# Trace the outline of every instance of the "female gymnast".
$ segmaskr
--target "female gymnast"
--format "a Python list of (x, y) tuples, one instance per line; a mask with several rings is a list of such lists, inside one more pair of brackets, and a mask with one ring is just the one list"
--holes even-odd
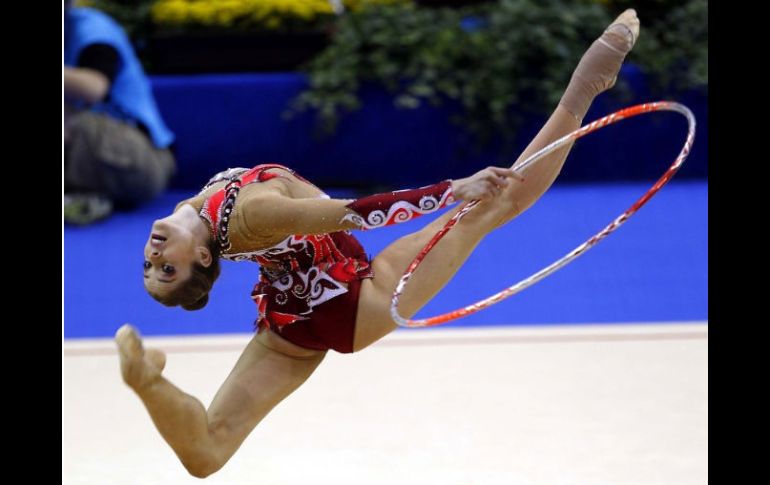
[[(144, 284), (148, 292), (161, 303), (195, 311), (208, 302), (208, 293), (219, 272), (219, 258), (237, 261), (252, 261), (260, 264), (260, 278), (251, 295), (257, 306), (257, 330), (207, 410), (200, 401), (176, 387), (162, 375), (166, 354), (156, 349), (144, 349), (137, 330), (124, 324), (115, 335), (123, 380), (141, 399), (159, 431), (191, 475), (204, 478), (220, 469), (268, 412), (301, 385), (319, 365), (329, 349), (345, 353), (362, 350), (397, 328), (389, 313), (392, 293), (405, 269), (430, 238), (460, 209), (455, 208), (413, 234), (398, 239), (370, 261), (350, 230), (369, 230), (437, 210), (457, 201), (481, 200), (427, 256), (400, 300), (399, 313), (410, 318), (446, 284), (484, 236), (529, 208), (554, 182), (572, 145), (551, 153), (528, 170), (524, 181), (510, 168), (488, 167), (469, 177), (424, 187), (348, 200), (334, 200), (286, 166), (262, 165), (249, 169), (231, 169), (212, 178), (199, 194), (178, 204), (171, 216), (155, 221), (144, 249)], [(639, 35), (639, 22), (632, 8), (622, 13), (584, 53), (557, 108), (520, 157), (519, 161), (579, 127), (594, 97), (613, 86), (620, 67)], [(396, 210), (410, 217), (391, 218)]]

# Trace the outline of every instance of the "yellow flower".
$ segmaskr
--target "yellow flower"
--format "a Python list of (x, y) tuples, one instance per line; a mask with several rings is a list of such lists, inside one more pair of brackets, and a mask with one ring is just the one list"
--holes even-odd
[(203, 25), (212, 25), (214, 20), (214, 15), (215, 7), (206, 2), (195, 2), (189, 5), (189, 17), (191, 22)]
[(151, 11), (152, 21), (158, 24), (177, 25), (186, 24), (189, 20), (189, 10), (188, 3), (184, 0), (161, 0), (152, 6)]
[[(151, 9), (151, 15), (154, 22), (160, 25), (180, 25), (188, 23), (229, 27), (236, 22), (271, 29), (279, 28), (285, 21), (298, 21), (310, 23), (323, 17), (333, 15), (333, 8), (328, 0), (158, 0)], [(374, 0), (390, 2), (403, 0)]]

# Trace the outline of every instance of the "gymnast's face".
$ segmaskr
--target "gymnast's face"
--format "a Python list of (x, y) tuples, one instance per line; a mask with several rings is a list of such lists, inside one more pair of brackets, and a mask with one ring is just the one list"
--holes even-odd
[(144, 284), (147, 291), (154, 295), (162, 296), (174, 290), (181, 283), (187, 280), (191, 275), (193, 263), (198, 262), (204, 265), (210, 264), (210, 255), (207, 249), (197, 244), (191, 231), (180, 225), (164, 220), (158, 220), (153, 224), (150, 235), (144, 249), (144, 260), (143, 264)]

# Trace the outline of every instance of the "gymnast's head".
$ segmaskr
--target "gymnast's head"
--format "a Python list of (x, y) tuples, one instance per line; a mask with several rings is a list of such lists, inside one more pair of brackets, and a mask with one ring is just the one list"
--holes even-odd
[(220, 273), (219, 254), (219, 247), (214, 238), (210, 236), (206, 227), (201, 228), (180, 222), (178, 217), (171, 216), (154, 222), (147, 242), (144, 248), (144, 257), (143, 268), (145, 288), (154, 299), (167, 306), (180, 306), (186, 310), (199, 310), (207, 304), (209, 292)]

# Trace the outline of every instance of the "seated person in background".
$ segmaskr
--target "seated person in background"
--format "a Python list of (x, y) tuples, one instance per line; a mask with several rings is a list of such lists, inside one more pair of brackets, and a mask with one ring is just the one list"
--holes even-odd
[(175, 170), (174, 157), (170, 149), (174, 136), (162, 120), (145, 74), (124, 31), (113, 19), (98, 10), (64, 6), (64, 55), (63, 64), (64, 119), (63, 126), (64, 152), (64, 218), (67, 223), (87, 224), (109, 216), (114, 208), (130, 208), (153, 198), (166, 188)]

